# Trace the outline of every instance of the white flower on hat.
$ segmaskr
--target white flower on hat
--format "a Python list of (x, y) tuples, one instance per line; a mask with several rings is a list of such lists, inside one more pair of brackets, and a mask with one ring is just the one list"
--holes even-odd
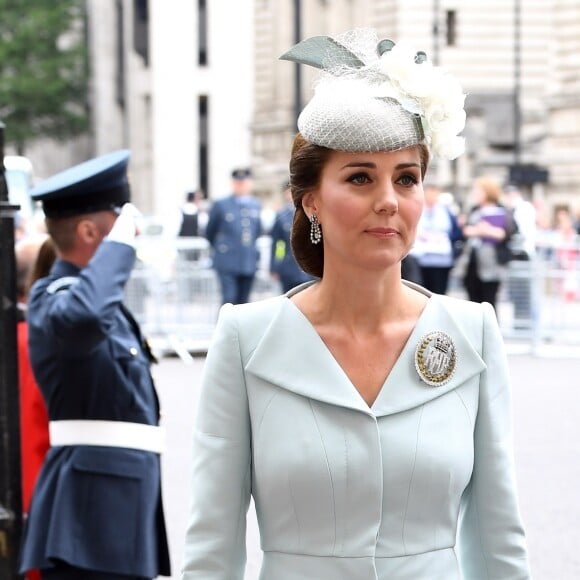
[[(406, 109), (421, 116), (427, 142), (438, 156), (454, 159), (464, 151), (464, 139), (457, 136), (465, 128), (466, 114), (464, 109), (465, 95), (458, 81), (440, 67), (434, 67), (423, 53), (419, 53), (404, 43), (399, 43), (381, 55), (378, 61), (371, 66), (375, 67), (390, 80), (381, 83), (386, 96), (393, 96)], [(418, 59), (419, 55), (426, 60)]]

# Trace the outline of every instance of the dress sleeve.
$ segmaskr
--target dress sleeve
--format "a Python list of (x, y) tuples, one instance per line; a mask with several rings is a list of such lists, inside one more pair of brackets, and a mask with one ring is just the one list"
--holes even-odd
[(478, 413), (476, 419), (474, 437), (474, 466), (471, 481), (463, 496), (459, 541), (460, 560), (465, 580), (527, 580), (531, 578), (528, 561), (524, 532), (518, 506), (512, 446), (512, 425), (509, 372), (506, 353), (493, 308), (488, 304), (483, 304), (483, 345), (482, 354), (487, 367), (481, 376)]
[(182, 573), (182, 580), (243, 580), (246, 559), (246, 515), (250, 500), (251, 476), (250, 419), (237, 331), (232, 304), (222, 307), (212, 343), (205, 363), (201, 394), (194, 435), (190, 518), (186, 535)]

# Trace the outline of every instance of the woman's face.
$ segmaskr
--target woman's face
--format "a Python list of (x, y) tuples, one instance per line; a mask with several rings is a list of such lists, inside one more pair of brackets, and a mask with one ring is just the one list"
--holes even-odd
[(395, 152), (361, 153), (332, 152), (322, 172), (319, 188), (303, 197), (303, 204), (307, 215), (316, 214), (321, 225), (324, 248), (325, 270), (333, 265), (347, 264), (374, 270), (382, 270), (401, 261), (411, 248), (415, 239), (416, 229), (423, 207), (424, 199), (422, 182), (420, 151), (416, 148), (409, 148)]

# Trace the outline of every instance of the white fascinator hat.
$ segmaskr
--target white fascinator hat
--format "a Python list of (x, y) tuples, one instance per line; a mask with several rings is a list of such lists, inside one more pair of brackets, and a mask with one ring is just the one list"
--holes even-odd
[(418, 51), (403, 43), (396, 44), (390, 40), (380, 40), (373, 29), (355, 29), (334, 38), (327, 36), (315, 36), (302, 41), (283, 54), (280, 58), (312, 66), (322, 70), (313, 97), (300, 114), (297, 127), (306, 140), (317, 145), (340, 151), (356, 152), (394, 151), (420, 144), (426, 144), (435, 156), (453, 160), (463, 153), (465, 146), (464, 139), (459, 135), (464, 128), (466, 117), (464, 107), (465, 95), (458, 81), (443, 68), (434, 66), (423, 51)]

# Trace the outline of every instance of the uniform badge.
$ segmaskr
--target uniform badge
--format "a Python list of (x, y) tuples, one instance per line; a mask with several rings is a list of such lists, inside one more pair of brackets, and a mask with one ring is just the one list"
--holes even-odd
[(456, 348), (450, 336), (443, 332), (439, 331), (434, 331), (424, 336), (419, 343), (416, 349), (415, 356), (415, 367), (422, 381), (429, 385), (434, 387), (441, 386), (448, 382), (452, 376), (455, 370), (457, 359)]

